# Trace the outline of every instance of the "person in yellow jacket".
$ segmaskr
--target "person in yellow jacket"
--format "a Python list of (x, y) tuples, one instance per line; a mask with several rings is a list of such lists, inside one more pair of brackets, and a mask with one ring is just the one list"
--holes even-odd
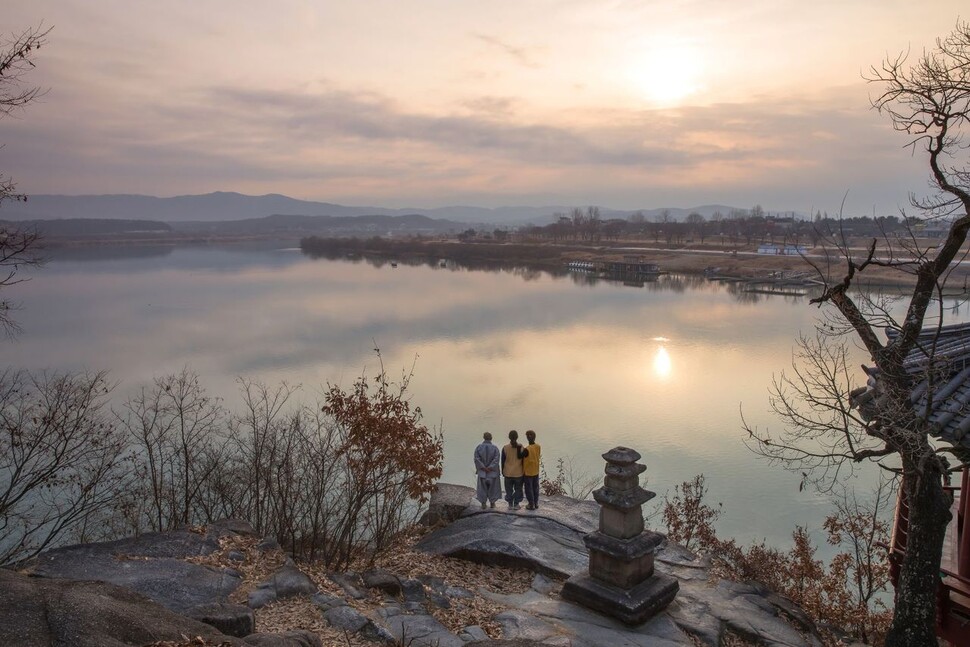
[(541, 446), (535, 442), (536, 434), (533, 430), (526, 431), (526, 437), (528, 441), (527, 454), (523, 459), (523, 469), (524, 475), (523, 479), (525, 494), (528, 503), (526, 507), (527, 510), (534, 510), (538, 508), (540, 466), (541, 454)]
[(511, 511), (520, 509), (520, 503), (523, 497), (523, 479), (524, 475), (523, 460), (528, 452), (518, 441), (518, 434), (517, 430), (511, 430), (508, 436), (510, 442), (501, 449), (501, 468), (506, 493), (505, 498)]

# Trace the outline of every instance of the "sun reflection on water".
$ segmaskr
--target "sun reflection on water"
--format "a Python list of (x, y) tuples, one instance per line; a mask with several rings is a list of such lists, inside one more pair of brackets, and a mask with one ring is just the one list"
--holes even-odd
[(653, 361), (653, 370), (656, 376), (662, 379), (666, 379), (670, 376), (672, 368), (671, 361), (669, 354), (665, 347), (661, 344), (658, 348)]

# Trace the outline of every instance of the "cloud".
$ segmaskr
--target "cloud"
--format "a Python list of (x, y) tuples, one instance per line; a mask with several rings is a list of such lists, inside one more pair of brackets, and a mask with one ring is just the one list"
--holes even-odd
[[(530, 197), (632, 208), (725, 201), (732, 196), (745, 196), (738, 204), (760, 202), (790, 210), (827, 204), (813, 195), (823, 189), (834, 196), (864, 184), (871, 186), (870, 205), (884, 188), (922, 188), (923, 183), (901, 180), (914, 165), (894, 166), (889, 160), (902, 142), (869, 110), (860, 88), (837, 88), (807, 96), (779, 96), (667, 110), (644, 110), (621, 106), (604, 109), (566, 109), (539, 114), (512, 97), (476, 95), (450, 105), (462, 108), (450, 111), (415, 108), (380, 92), (341, 88), (323, 80), (312, 93), (302, 88), (272, 89), (234, 85), (187, 87), (161, 95), (130, 88), (132, 96), (112, 102), (94, 101), (82, 87), (59, 83), (57, 96), (4, 132), (5, 152), (15, 154), (15, 176), (29, 192), (137, 192), (168, 194), (224, 189), (248, 192), (290, 192), (299, 196), (371, 204), (442, 204), (448, 201), (504, 202), (503, 195)], [(889, 203), (905, 201), (904, 192)]]
[(536, 68), (540, 67), (533, 57), (535, 52), (529, 48), (519, 47), (511, 45), (496, 37), (480, 33), (471, 34), (477, 39), (485, 43), (493, 48), (503, 52), (510, 57), (520, 65), (529, 68)]
[(471, 112), (494, 117), (502, 117), (506, 118), (513, 115), (517, 101), (510, 97), (488, 96), (480, 96), (462, 100), (459, 105), (471, 111)]

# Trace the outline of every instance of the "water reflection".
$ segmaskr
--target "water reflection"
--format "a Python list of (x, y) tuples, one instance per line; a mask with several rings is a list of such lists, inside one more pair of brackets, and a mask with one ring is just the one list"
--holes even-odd
[(662, 379), (666, 379), (670, 377), (671, 371), (671, 362), (669, 354), (665, 347), (661, 345), (658, 348), (654, 357), (653, 364), (653, 370), (655, 375)]
[(456, 260), (416, 257), (393, 259), (388, 256), (365, 255), (357, 252), (334, 251), (323, 253), (307, 253), (307, 257), (345, 263), (364, 263), (379, 269), (391, 269), (392, 264), (413, 267), (423, 267), (454, 272), (484, 272), (507, 273), (527, 281), (536, 281), (543, 277), (569, 280), (577, 286), (590, 287), (607, 285), (642, 289), (653, 292), (667, 292), (682, 293), (688, 290), (703, 288), (732, 295), (739, 303), (757, 304), (767, 300), (778, 299), (795, 303), (816, 295), (821, 288), (770, 286), (739, 281), (712, 281), (702, 275), (669, 274), (626, 276), (607, 276), (589, 271), (578, 271), (557, 267), (535, 267), (504, 261), (468, 259)]
[(750, 293), (696, 276), (663, 276), (634, 288), (612, 281), (514, 265), (401, 260), (395, 269), (385, 261), (342, 257), (337, 261), (315, 260), (292, 251), (264, 249), (177, 248), (168, 253), (91, 262), (56, 258), (10, 295), (23, 303), (17, 315), (25, 333), (3, 346), (8, 365), (36, 370), (109, 369), (123, 398), (156, 376), (176, 372), (189, 364), (213, 395), (237, 402), (236, 376), (304, 385), (304, 400), (312, 403), (327, 382), (347, 384), (363, 371), (375, 369), (375, 341), (391, 374), (417, 360), (413, 397), (430, 424), (444, 424), (446, 480), (468, 482), (470, 454), (485, 430), (504, 436), (509, 429), (536, 428), (551, 470), (557, 457), (574, 456), (576, 465), (598, 475), (604, 467), (600, 455), (615, 444), (635, 447), (644, 455), (650, 487), (661, 493), (698, 473), (706, 473), (713, 501), (725, 504), (721, 525), (726, 534), (784, 544), (789, 540), (793, 520), (818, 528), (827, 510), (825, 500), (798, 490), (798, 478), (754, 459), (741, 443), (739, 404), (753, 425), (773, 425), (766, 394), (773, 375), (790, 366), (792, 345), (800, 331), (811, 332), (817, 311), (805, 297)]

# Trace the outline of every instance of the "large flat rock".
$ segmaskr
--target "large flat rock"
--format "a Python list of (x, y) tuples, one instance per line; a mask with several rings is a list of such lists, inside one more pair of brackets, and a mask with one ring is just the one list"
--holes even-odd
[(497, 615), (496, 619), (502, 626), (503, 638), (511, 638), (547, 641), (556, 636), (573, 636), (573, 647), (589, 647), (599, 645), (625, 645), (641, 647), (678, 647), (691, 645), (690, 637), (667, 616), (662, 614), (636, 627), (630, 627), (612, 618), (569, 602), (540, 594), (533, 590), (522, 594), (514, 595), (488, 594), (492, 599), (512, 608)]
[(184, 561), (188, 557), (207, 555), (217, 549), (220, 530), (213, 528), (212, 532), (173, 531), (162, 533), (152, 533), (116, 541), (77, 545), (54, 549), (41, 554), (29, 562), (26, 567), (30, 574), (40, 577), (107, 582), (133, 590), (174, 611), (183, 612), (202, 604), (225, 602), (229, 596), (242, 582), (240, 574), (230, 569), (214, 568)]
[(598, 529), (599, 506), (595, 502), (574, 500), (567, 497), (542, 497), (539, 510), (509, 510), (503, 501), (494, 509), (482, 510), (472, 496), (468, 506), (454, 522), (427, 535), (416, 545), (419, 549), (435, 554), (455, 557), (488, 564), (529, 568), (548, 575), (567, 577), (585, 571), (588, 567), (588, 552), (582, 540), (583, 535)]
[[(807, 619), (805, 626), (796, 628), (781, 614), (798, 619), (789, 602), (757, 585), (712, 580), (710, 559), (698, 557), (678, 544), (664, 544), (656, 554), (656, 570), (677, 580), (680, 589), (672, 603), (646, 623), (632, 627), (583, 606), (556, 596), (562, 584), (541, 579), (525, 594), (506, 595), (480, 588), (479, 593), (510, 609), (496, 616), (502, 627), (504, 639), (540, 642), (549, 645), (570, 644), (574, 647), (619, 646), (670, 647), (696, 645), (695, 639), (711, 647), (719, 647), (727, 629), (767, 647), (821, 647)], [(491, 564), (524, 567), (546, 575), (565, 577), (588, 572), (588, 553), (582, 537), (598, 528), (599, 506), (595, 502), (574, 500), (567, 497), (543, 497), (538, 511), (508, 511), (501, 501), (495, 510), (484, 510), (473, 500), (455, 521), (426, 535), (416, 546), (428, 552)]]
[(524, 508), (517, 510), (510, 510), (505, 502), (501, 500), (495, 504), (497, 508), (482, 510), (472, 492), (472, 501), (460, 517), (466, 517), (487, 514), (498, 514), (511, 515), (528, 519), (535, 518), (544, 519), (555, 522), (584, 535), (598, 529), (600, 507), (595, 501), (587, 500), (579, 500), (564, 496), (540, 496), (539, 509), (531, 511)]
[(415, 547), (430, 553), (493, 565), (528, 568), (548, 575), (567, 576), (585, 571), (588, 567), (588, 556), (581, 534), (556, 522), (539, 517), (527, 518), (511, 514), (480, 514), (461, 518), (449, 525), (425, 536)]
[(216, 644), (222, 643), (234, 647), (246, 647), (247, 643), (238, 638), (227, 636), (208, 625), (177, 614), (127, 589), (99, 582), (80, 582), (29, 577), (15, 572), (0, 569), (0, 645), (24, 647), (107, 647), (140, 646), (163, 640), (178, 641), (183, 636), (200, 636)]
[(639, 626), (628, 626), (615, 619), (573, 602), (532, 589), (522, 594), (502, 594), (482, 588), (480, 594), (510, 609), (495, 616), (502, 626), (502, 638), (534, 640), (548, 643), (564, 636), (573, 637), (572, 647), (630, 645), (664, 647), (696, 645), (695, 639), (710, 647), (719, 647), (727, 629), (758, 644), (770, 647), (821, 647), (821, 642), (812, 634), (812, 627), (802, 627), (800, 631), (782, 616), (788, 609), (778, 604), (777, 596), (757, 586), (726, 581), (712, 581), (691, 578), (680, 582), (681, 587), (675, 599), (665, 610)]

